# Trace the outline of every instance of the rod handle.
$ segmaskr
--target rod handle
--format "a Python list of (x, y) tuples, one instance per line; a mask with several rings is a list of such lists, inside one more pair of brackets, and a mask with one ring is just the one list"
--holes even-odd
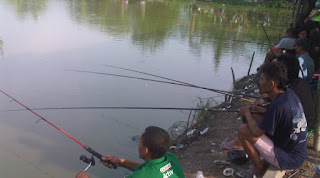
[(95, 156), (102, 161), (108, 164), (112, 165), (113, 169), (116, 169), (117, 167), (115, 164), (108, 160), (107, 161), (103, 160), (102, 159), (103, 156), (102, 155), (91, 148), (87, 146), (84, 146), (84, 149), (88, 150), (87, 151)]

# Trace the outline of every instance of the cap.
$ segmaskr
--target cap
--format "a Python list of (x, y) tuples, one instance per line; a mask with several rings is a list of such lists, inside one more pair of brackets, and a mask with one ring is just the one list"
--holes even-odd
[(271, 48), (274, 49), (294, 49), (295, 41), (294, 39), (288, 38), (283, 38), (278, 44)]
[(316, 2), (315, 4), (315, 8), (320, 8), (320, 2)]

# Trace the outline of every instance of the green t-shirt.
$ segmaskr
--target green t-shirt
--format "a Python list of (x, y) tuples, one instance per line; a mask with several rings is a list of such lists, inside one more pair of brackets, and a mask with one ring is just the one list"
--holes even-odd
[(166, 155), (160, 158), (148, 161), (147, 161), (141, 165), (135, 168), (134, 172), (133, 172), (126, 178), (183, 178), (185, 177), (183, 171), (179, 162), (175, 155), (167, 151)]

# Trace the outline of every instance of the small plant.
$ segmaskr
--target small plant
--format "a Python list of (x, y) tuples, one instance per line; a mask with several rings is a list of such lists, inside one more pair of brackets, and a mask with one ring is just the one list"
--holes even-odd
[(205, 111), (205, 109), (210, 109), (211, 108), (215, 105), (218, 104), (213, 98), (210, 98), (206, 100), (201, 99), (203, 98), (198, 97), (199, 101), (198, 106), (199, 109), (204, 109), (203, 111), (198, 111), (197, 113), (197, 117), (201, 119), (210, 119), (212, 117), (212, 113), (208, 111)]

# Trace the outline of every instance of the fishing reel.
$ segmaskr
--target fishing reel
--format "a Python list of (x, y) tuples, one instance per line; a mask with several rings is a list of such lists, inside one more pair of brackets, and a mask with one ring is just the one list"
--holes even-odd
[(92, 154), (91, 158), (86, 157), (88, 156), (82, 155), (80, 156), (80, 160), (88, 164), (88, 165), (84, 170), (84, 172), (87, 171), (90, 167), (95, 165), (95, 161), (93, 156)]

